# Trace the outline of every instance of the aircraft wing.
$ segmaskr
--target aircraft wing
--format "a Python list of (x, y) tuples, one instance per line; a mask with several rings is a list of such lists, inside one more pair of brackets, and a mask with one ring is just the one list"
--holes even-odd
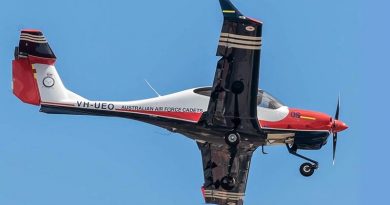
[[(218, 204), (241, 205), (243, 204), (243, 200), (245, 193), (250, 164), (253, 152), (258, 148), (254, 146), (237, 147), (233, 152), (235, 157), (231, 156), (230, 147), (206, 142), (198, 142), (198, 146), (201, 151), (203, 164), (204, 178), (205, 182), (202, 188), (202, 190), (206, 203)], [(227, 186), (224, 182), (226, 176), (230, 176), (234, 178), (235, 182), (235, 185), (231, 187)], [(228, 166), (230, 160), (234, 160), (231, 167)]]
[(221, 7), (224, 15), (224, 20), (217, 51), (217, 56), (222, 56), (218, 62), (216, 70), (210, 99), (208, 109), (205, 114), (205, 119), (208, 125), (219, 127), (225, 127), (248, 133), (258, 132), (260, 130), (257, 118), (257, 100), (259, 73), (259, 67), (262, 31), (262, 23), (256, 20), (243, 16), (234, 6), (229, 0), (220, 0)]

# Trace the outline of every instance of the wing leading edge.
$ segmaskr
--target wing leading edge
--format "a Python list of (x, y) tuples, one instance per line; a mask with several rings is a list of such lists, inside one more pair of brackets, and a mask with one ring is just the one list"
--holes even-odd
[(217, 51), (217, 55), (222, 58), (218, 61), (208, 108), (203, 118), (208, 125), (211, 126), (226, 128), (230, 130), (235, 130), (241, 133), (247, 133), (251, 134), (260, 132), (260, 127), (257, 118), (257, 98), (259, 74), (259, 67), (262, 31), (262, 23), (244, 16), (239, 12), (229, 0), (220, 0), (222, 11), (224, 16), (224, 20)]

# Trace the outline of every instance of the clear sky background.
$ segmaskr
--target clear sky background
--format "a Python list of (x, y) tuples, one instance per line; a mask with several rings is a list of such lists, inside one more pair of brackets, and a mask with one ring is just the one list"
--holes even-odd
[[(131, 100), (154, 97), (155, 93), (144, 83), (145, 78), (163, 95), (194, 87), (211, 85), (217, 60), (215, 54), (222, 21), (218, 0), (114, 1), (87, 1), (19, 0), (0, 2), (0, 97), (1, 103), (0, 126), (0, 205), (67, 205), (72, 204), (109, 205), (138, 204), (195, 205), (204, 203), (200, 190), (203, 180), (200, 152), (194, 142), (184, 137), (147, 124), (123, 119), (80, 116), (48, 115), (37, 112), (40, 108), (21, 103), (11, 92), (11, 64), (14, 48), (18, 42), (20, 29), (35, 28), (43, 31), (58, 58), (56, 66), (66, 86), (70, 89), (91, 100)], [(351, 128), (339, 135), (336, 165), (332, 167), (330, 142), (322, 150), (301, 152), (320, 162), (320, 169), (310, 178), (301, 177), (298, 170), (302, 160), (288, 154), (284, 146), (267, 148), (268, 155), (262, 155), (260, 148), (253, 156), (245, 204), (387, 204), (389, 176), (389, 135), (386, 131), (389, 99), (389, 70), (389, 3), (383, 1), (329, 0), (234, 0), (235, 5), (246, 15), (264, 21), (263, 44), (260, 77), (260, 87), (270, 92), (289, 106), (319, 111), (334, 115), (338, 93), (342, 96), (340, 116)]]

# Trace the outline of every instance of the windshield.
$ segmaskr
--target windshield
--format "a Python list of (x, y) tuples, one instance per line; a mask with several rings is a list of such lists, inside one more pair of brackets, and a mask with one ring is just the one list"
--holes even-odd
[[(262, 90), (260, 90), (258, 91), (257, 100), (257, 106), (270, 109), (277, 109), (284, 105), (283, 104), (275, 98), (266, 92)], [(210, 97), (211, 93), (211, 87), (202, 87), (204, 88), (199, 88), (194, 90), (195, 93), (206, 96)]]
[(284, 105), (283, 104), (272, 96), (266, 92), (262, 90), (259, 90), (257, 98), (257, 102), (259, 107), (261, 107), (271, 109), (277, 109)]

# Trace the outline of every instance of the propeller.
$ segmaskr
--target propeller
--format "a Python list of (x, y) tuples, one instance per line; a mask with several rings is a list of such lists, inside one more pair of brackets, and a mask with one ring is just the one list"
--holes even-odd
[[(337, 135), (338, 133), (334, 131), (333, 132), (333, 166), (335, 163), (335, 158), (337, 142)], [(333, 129), (337, 128), (336, 127), (336, 120), (340, 119), (339, 118), (340, 101), (340, 96), (339, 94), (338, 101), (334, 121), (332, 127), (333, 125)]]

